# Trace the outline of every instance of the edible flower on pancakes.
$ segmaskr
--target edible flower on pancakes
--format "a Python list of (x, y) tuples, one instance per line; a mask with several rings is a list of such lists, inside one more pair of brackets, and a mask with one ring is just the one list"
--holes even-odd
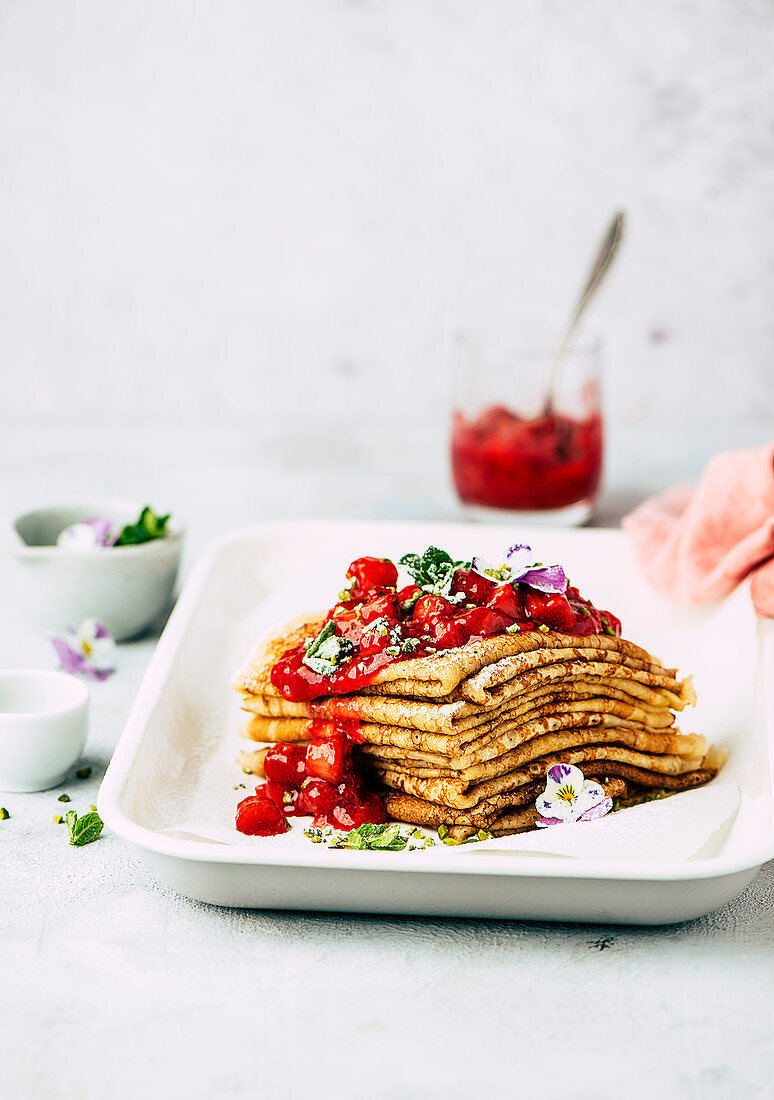
[(99, 681), (105, 680), (116, 670), (111, 658), (115, 647), (114, 638), (103, 624), (96, 618), (86, 618), (78, 627), (68, 626), (66, 638), (55, 638), (52, 642), (64, 671), (71, 674), (83, 674)]
[(515, 583), (520, 582), (535, 590), (547, 593), (564, 593), (568, 585), (567, 577), (562, 567), (558, 565), (545, 565), (535, 561), (531, 548), (523, 544), (516, 544), (508, 549), (504, 563), (498, 567), (493, 565), (481, 556), (473, 557), (470, 568), (480, 575), (500, 583)]
[(612, 808), (612, 799), (606, 795), (601, 785), (591, 780), (585, 780), (582, 771), (573, 765), (558, 764), (548, 769), (546, 788), (543, 794), (538, 797), (535, 804), (537, 810), (543, 816), (535, 822), (538, 827), (592, 820), (606, 815)]

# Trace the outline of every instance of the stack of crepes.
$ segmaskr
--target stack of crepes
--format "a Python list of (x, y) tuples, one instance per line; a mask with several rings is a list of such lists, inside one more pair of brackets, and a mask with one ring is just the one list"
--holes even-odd
[[(547, 770), (555, 763), (576, 764), (587, 778), (595, 778), (611, 797), (633, 803), (653, 794), (681, 791), (710, 781), (723, 764), (724, 751), (709, 748), (703, 736), (679, 732), (674, 715), (696, 701), (691, 679), (678, 679), (675, 669), (665, 668), (645, 650), (628, 641), (601, 633), (578, 637), (543, 630), (498, 635), (424, 657), (396, 661), (380, 670), (369, 685), (358, 693), (325, 696), (312, 702), (287, 702), (270, 682), (271, 666), (292, 647), (321, 630), (323, 617), (292, 622), (257, 646), (233, 682), (249, 715), (243, 734), (252, 741), (268, 744), (308, 740), (310, 718), (356, 720), (360, 723), (356, 755), (382, 795), (390, 818), (420, 826), (447, 826), (451, 837), (462, 840), (481, 829), (500, 835), (531, 829), (539, 816), (533, 805), (545, 786)], [(265, 748), (242, 753), (241, 764), (261, 776)]]

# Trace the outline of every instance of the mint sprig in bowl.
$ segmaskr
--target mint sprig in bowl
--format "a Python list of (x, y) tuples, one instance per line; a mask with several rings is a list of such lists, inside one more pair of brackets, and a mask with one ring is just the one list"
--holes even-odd
[(36, 623), (56, 632), (90, 617), (99, 619), (119, 642), (143, 634), (171, 604), (183, 543), (183, 528), (172, 513), (156, 511), (151, 505), (103, 499), (78, 504), (43, 507), (24, 513), (13, 520), (12, 531), (19, 570), (19, 597)]

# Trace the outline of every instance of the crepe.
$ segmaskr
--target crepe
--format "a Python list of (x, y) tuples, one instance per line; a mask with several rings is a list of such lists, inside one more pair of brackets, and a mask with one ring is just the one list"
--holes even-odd
[(308, 739), (310, 719), (357, 719), (361, 742), (354, 751), (361, 767), (382, 793), (389, 816), (413, 824), (449, 827), (460, 839), (483, 827), (498, 835), (533, 827), (537, 816), (533, 801), (544, 789), (547, 769), (558, 763), (581, 766), (585, 778), (597, 778), (613, 797), (637, 801), (650, 790), (673, 792), (708, 782), (722, 765), (724, 755), (708, 747), (702, 735), (681, 732), (674, 717), (697, 700), (692, 683), (630, 641), (604, 634), (576, 637), (542, 629), (495, 636), (420, 658), (401, 659), (382, 668), (367, 687), (355, 692), (300, 702), (287, 701), (271, 683), (271, 667), (290, 649), (320, 632), (323, 616), (304, 616), (275, 631), (255, 648), (233, 681), (248, 715), (243, 733), (252, 742), (265, 746), (242, 753), (243, 767), (261, 776), (266, 750), (276, 742), (303, 743)]
[[(633, 643), (609, 635), (589, 635), (585, 637), (573, 637), (549, 631), (525, 631), (513, 634), (503, 634), (475, 641), (425, 657), (397, 660), (378, 671), (364, 693), (400, 695), (416, 699), (428, 698), (437, 699), (450, 695), (462, 680), (499, 661), (535, 650), (566, 650), (610, 652), (642, 662), (649, 669), (654, 661), (647, 652)], [(317, 635), (323, 625), (324, 617), (320, 615), (296, 618), (268, 635), (257, 645), (232, 681), (235, 690), (254, 696), (280, 696), (271, 681), (271, 668), (288, 650)]]

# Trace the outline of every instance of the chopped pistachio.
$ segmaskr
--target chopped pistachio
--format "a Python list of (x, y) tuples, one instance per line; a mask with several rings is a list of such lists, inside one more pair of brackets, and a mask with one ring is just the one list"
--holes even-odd
[(64, 824), (64, 816), (57, 814), (53, 815), (53, 824)]
[(541, 624), (537, 627), (539, 631), (545, 633), (549, 632), (549, 627), (545, 624)]
[(239, 784), (235, 785), (233, 789), (235, 790), (246, 789), (244, 782)]
[(4, 807), (0, 807), (0, 820), (5, 820), (9, 819), (11, 815), (8, 810)]
[(243, 773), (248, 775), (252, 775), (253, 773), (249, 767), (243, 766), (242, 769)]
[(70, 797), (67, 793), (63, 793), (58, 797), (58, 801), (61, 802), (66, 803), (71, 801)]
[(77, 770), (76, 774), (79, 779), (88, 779), (92, 774), (92, 767), (87, 765), (82, 767)]
[(492, 839), (492, 834), (484, 829), (479, 829), (472, 837), (468, 838), (468, 842), (479, 841), (483, 841), (487, 840)]

